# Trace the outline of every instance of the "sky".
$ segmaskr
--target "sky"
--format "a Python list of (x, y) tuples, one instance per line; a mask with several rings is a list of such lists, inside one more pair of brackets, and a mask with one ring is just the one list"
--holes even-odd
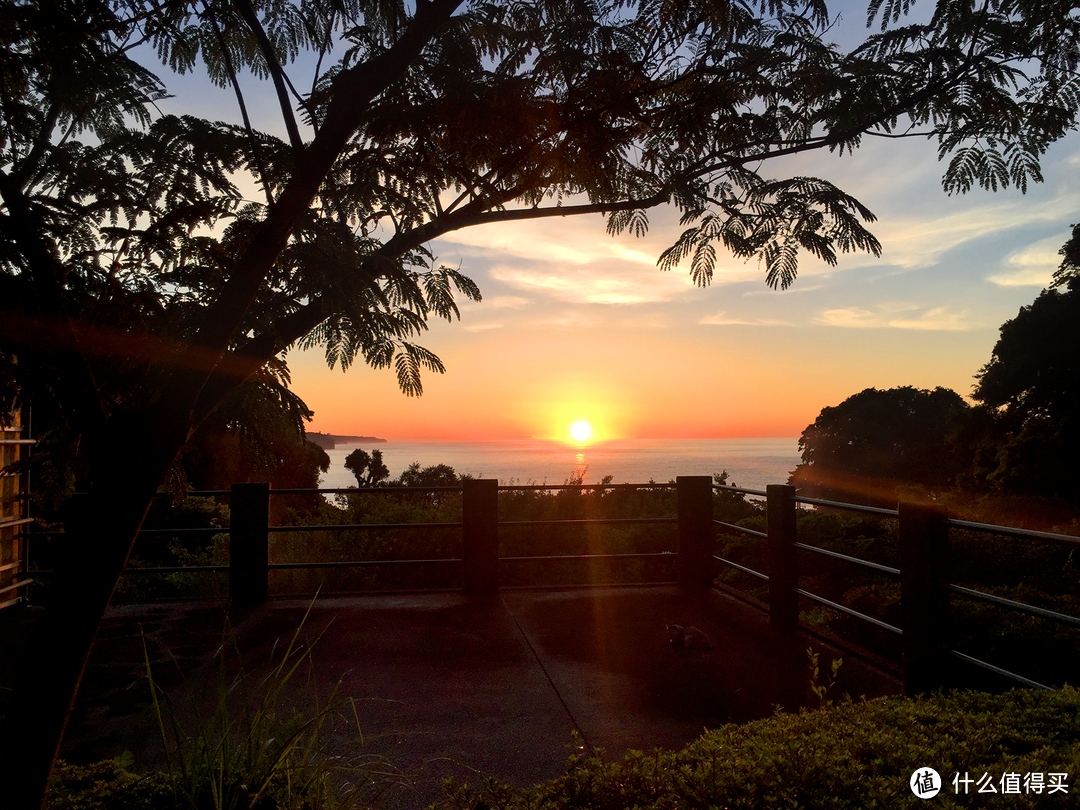
[[(770, 290), (756, 261), (721, 258), (711, 287), (695, 288), (687, 268), (661, 273), (655, 260), (681, 233), (675, 210), (654, 208), (647, 237), (609, 237), (600, 216), (484, 226), (455, 232), (431, 244), (440, 263), (458, 267), (481, 286), (483, 302), (462, 304), (460, 322), (435, 321), (419, 342), (439, 355), (448, 369), (444, 375), (425, 374), (423, 397), (408, 398), (399, 391), (393, 371), (353, 366), (346, 372), (328, 369), (319, 349), (288, 354), (294, 389), (316, 413), (309, 430), (397, 438), (492, 440), (527, 437), (568, 440), (572, 422), (590, 421), (596, 440), (644, 438), (797, 437), (821, 411), (868, 387), (947, 387), (969, 397), (979, 368), (989, 360), (1001, 324), (1038, 295), (1061, 260), (1057, 253), (1080, 216), (1080, 136), (1074, 134), (1052, 147), (1042, 162), (1046, 182), (1028, 189), (947, 196), (934, 142), (867, 138), (855, 155), (811, 154), (769, 166), (766, 175), (808, 174), (829, 179), (867, 205), (879, 219), (869, 227), (883, 245), (882, 256), (846, 255), (834, 268), (803, 256), (797, 281), (785, 292)], [(843, 15), (831, 33), (844, 48), (865, 35), (863, 12)], [(230, 92), (220, 91), (202, 103), (232, 105)]]

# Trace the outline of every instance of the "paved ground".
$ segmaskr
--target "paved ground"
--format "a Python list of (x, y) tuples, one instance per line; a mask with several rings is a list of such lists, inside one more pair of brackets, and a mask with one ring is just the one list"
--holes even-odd
[[(814, 645), (824, 660), (845, 657), (837, 692), (872, 695), (900, 692), (901, 684), (891, 675), (804, 636), (773, 633), (763, 613), (715, 590), (694, 598), (671, 586), (627, 588), (507, 591), (490, 598), (470, 598), (454, 593), (325, 598), (311, 605), (301, 600), (274, 600), (236, 621), (235, 653), (210, 661), (221, 642), (226, 615), (220, 606), (186, 604), (113, 608), (104, 627), (63, 752), (71, 760), (88, 760), (130, 750), (146, 763), (155, 760), (154, 723), (148, 705), (143, 660), (143, 638), (158, 681), (177, 695), (186, 690), (203, 700), (241, 667), (256, 674), (286, 646), (299, 626), (303, 644), (311, 643), (312, 671), (302, 670), (285, 699), (291, 710), (331, 691), (355, 700), (364, 742), (353, 727), (334, 730), (334, 751), (387, 763), (399, 773), (384, 798), (390, 807), (423, 807), (441, 797), (440, 781), (448, 776), (474, 784), (491, 775), (524, 786), (563, 772), (575, 730), (583, 743), (618, 758), (627, 750), (680, 746), (696, 738), (706, 728), (768, 716), (778, 708), (793, 710), (807, 702), (807, 648)], [(710, 635), (715, 648), (701, 651), (672, 647), (664, 627), (673, 623), (696, 626)]]

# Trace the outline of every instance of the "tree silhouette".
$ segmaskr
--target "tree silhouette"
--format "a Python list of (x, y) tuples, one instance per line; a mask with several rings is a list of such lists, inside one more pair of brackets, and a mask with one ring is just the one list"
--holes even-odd
[(961, 429), (968, 416), (969, 407), (956, 392), (940, 387), (928, 391), (907, 386), (885, 390), (869, 388), (848, 398), (837, 406), (824, 408), (814, 422), (804, 430), (799, 442), (803, 462), (792, 475), (791, 481), (803, 495), (895, 507), (897, 486), (907, 484), (947, 486), (967, 467), (969, 459), (955, 451), (950, 438)]
[[(1076, 123), (1078, 22), (1067, 4), (941, 0), (928, 24), (903, 24), (908, 3), (872, 0), (867, 20), (881, 29), (848, 54), (828, 43), (829, 15), (823, 0), (644, 0), (632, 6), (617, 0), (415, 0), (305, 0), (297, 4), (252, 0), (25, 0), (4, 5), (0, 66), (0, 333), (4, 395), (67, 418), (65, 447), (76, 449), (91, 495), (79, 515), (83, 536), (64, 556), (0, 734), (0, 778), (16, 808), (38, 803), (97, 627), (155, 490), (193, 433), (246, 381), (293, 346), (323, 346), (328, 363), (346, 368), (357, 359), (394, 372), (407, 395), (421, 393), (420, 370), (443, 371), (439, 358), (416, 343), (430, 317), (456, 317), (455, 294), (480, 299), (470, 279), (435, 260), (427, 243), (458, 228), (501, 222), (602, 212), (611, 232), (645, 233), (650, 208), (671, 203), (687, 228), (659, 259), (663, 270), (687, 261), (696, 284), (709, 284), (719, 249), (762, 261), (767, 284), (784, 288), (794, 281), (800, 251), (834, 263), (838, 252), (880, 250), (863, 223), (874, 218), (861, 203), (824, 179), (764, 175), (771, 160), (818, 149), (853, 151), (865, 137), (931, 137), (948, 161), (943, 184), (950, 193), (1038, 181), (1040, 154)], [(155, 56), (171, 71), (201, 70), (236, 96), (236, 121), (215, 123), (190, 114), (159, 114), (168, 86), (146, 66)], [(250, 82), (257, 81), (280, 116), (279, 135), (254, 129)]]
[(1076, 348), (1080, 335), (1080, 275), (1077, 260), (1080, 255), (1080, 227), (1074, 226), (1072, 237), (1060, 251), (1063, 258), (1052, 287), (1043, 291), (1032, 304), (1022, 307), (1016, 316), (1003, 324), (989, 362), (978, 372), (974, 398), (997, 412), (998, 431), (993, 462), (988, 473), (988, 484), (1003, 491), (1060, 496), (1077, 503), (1080, 499), (1080, 392), (1080, 361)]
[(376, 485), (389, 477), (389, 471), (383, 462), (381, 450), (373, 450), (370, 455), (364, 450), (357, 448), (348, 455), (344, 462), (345, 468), (352, 472), (356, 478), (359, 487), (368, 487)]

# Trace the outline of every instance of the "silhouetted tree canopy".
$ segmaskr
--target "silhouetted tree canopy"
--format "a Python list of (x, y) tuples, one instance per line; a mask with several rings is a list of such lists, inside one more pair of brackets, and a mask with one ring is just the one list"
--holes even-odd
[(803, 431), (799, 443), (803, 462), (795, 471), (790, 481), (803, 495), (891, 506), (896, 506), (896, 487), (904, 485), (949, 486), (967, 466), (969, 459), (957, 451), (952, 440), (968, 418), (969, 406), (957, 392), (941, 387), (928, 390), (905, 386), (884, 390), (869, 388), (848, 398), (838, 405), (824, 408), (814, 422)]
[(375, 486), (389, 477), (389, 470), (383, 462), (381, 450), (375, 449), (370, 455), (362, 449), (358, 448), (348, 455), (344, 462), (345, 468), (352, 472), (356, 478), (358, 487)]
[(1055, 286), (1043, 291), (1032, 304), (1022, 307), (1016, 316), (1003, 324), (989, 362), (978, 372), (974, 399), (997, 411), (998, 423), (994, 456), (987, 462), (989, 485), (1008, 492), (1062, 496), (1074, 502), (1080, 500), (1080, 379), (1080, 278), (1077, 261), (1080, 251), (1080, 228), (1074, 227), (1073, 236), (1061, 250), (1063, 261), (1055, 276)]
[[(476, 284), (432, 256), (429, 241), (457, 229), (498, 222), (602, 212), (611, 232), (645, 233), (651, 208), (677, 206), (685, 229), (658, 261), (663, 270), (687, 261), (696, 284), (709, 284), (719, 250), (761, 261), (766, 283), (784, 288), (795, 280), (800, 251), (834, 263), (839, 252), (880, 250), (864, 205), (823, 178), (771, 175), (772, 160), (814, 150), (854, 151), (865, 137), (928, 137), (937, 144), (949, 193), (1039, 181), (1039, 159), (1048, 145), (1074, 127), (1079, 103), (1077, 13), (1071, 5), (1020, 0), (939, 0), (928, 23), (906, 23), (907, 2), (872, 0), (866, 19), (875, 31), (848, 53), (829, 43), (830, 14), (823, 0), (524, 0), (512, 3), (489, 0), (304, 0), (296, 4), (253, 0), (8, 0), (3, 6), (0, 59), (0, 378), (3, 398), (66, 414), (66, 446), (76, 452), (91, 488), (84, 523), (95, 535), (73, 546), (57, 579), (28, 662), (0, 740), (0, 777), (15, 807), (38, 803), (92, 638), (156, 489), (196, 430), (253, 375), (294, 346), (322, 346), (329, 364), (346, 368), (356, 360), (394, 370), (405, 393), (421, 393), (420, 370), (443, 371), (440, 360), (417, 342), (431, 317), (456, 318), (456, 296), (479, 300)], [(161, 113), (169, 72), (203, 71), (237, 98), (232, 121), (200, 118), (201, 98), (171, 99), (172, 114)], [(267, 101), (281, 119), (272, 132), (256, 130), (249, 110)], [(120, 453), (116, 437), (139, 437)]]
[(445, 464), (440, 464), (422, 467), (420, 462), (412, 462), (396, 481), (400, 486), (411, 487), (454, 487), (460, 485), (461, 479), (453, 467)]

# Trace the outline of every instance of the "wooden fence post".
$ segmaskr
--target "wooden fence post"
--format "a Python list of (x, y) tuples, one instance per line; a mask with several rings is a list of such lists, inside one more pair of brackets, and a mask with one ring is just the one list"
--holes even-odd
[(711, 587), (714, 578), (712, 557), (714, 541), (714, 531), (712, 512), (712, 479), (708, 476), (678, 476), (676, 480), (679, 569), (678, 580), (681, 587), (698, 589)]
[(466, 593), (490, 593), (498, 591), (499, 585), (498, 487), (498, 481), (494, 479), (465, 479), (463, 484), (463, 588)]
[(951, 668), (948, 656), (950, 597), (948, 587), (948, 538), (947, 515), (939, 509), (913, 503), (899, 503), (899, 540), (903, 665), (906, 693), (913, 695), (935, 690), (946, 685)]
[(796, 518), (795, 487), (786, 485), (767, 485), (767, 529), (769, 584), (770, 623), (779, 630), (795, 631), (799, 624), (799, 614), (797, 593), (798, 581), (796, 550)]
[(229, 592), (232, 605), (244, 607), (253, 606), (266, 601), (268, 594), (268, 570), (269, 499), (270, 487), (269, 483), (239, 483), (231, 486), (230, 510), (231, 516), (230, 533)]

